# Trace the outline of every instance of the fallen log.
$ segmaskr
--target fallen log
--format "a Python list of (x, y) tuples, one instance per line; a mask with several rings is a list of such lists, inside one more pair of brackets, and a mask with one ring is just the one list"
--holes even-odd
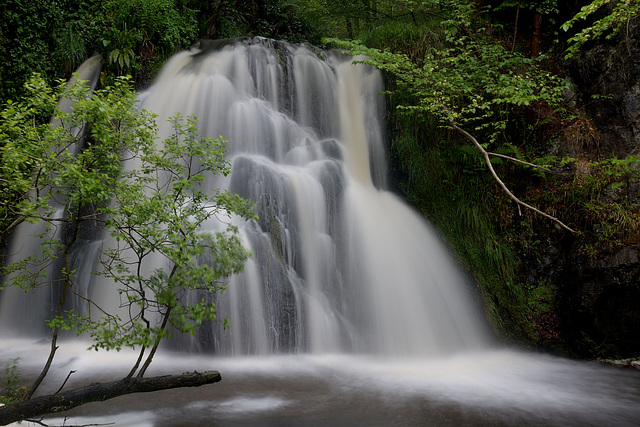
[(181, 375), (161, 376), (145, 378), (132, 378), (106, 383), (93, 383), (84, 387), (57, 394), (47, 395), (13, 403), (0, 407), (0, 425), (5, 425), (14, 422), (41, 416), (47, 414), (65, 411), (89, 402), (103, 401), (127, 394), (156, 391), (184, 387), (196, 387), (221, 381), (221, 374), (216, 371), (185, 373)]

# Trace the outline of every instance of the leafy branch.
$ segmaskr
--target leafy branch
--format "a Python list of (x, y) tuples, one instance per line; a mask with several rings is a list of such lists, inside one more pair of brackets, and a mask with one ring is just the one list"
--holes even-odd
[(616, 36), (629, 22), (634, 17), (640, 14), (640, 0), (594, 0), (590, 4), (583, 6), (579, 12), (572, 18), (561, 26), (564, 31), (568, 31), (579, 23), (592, 17), (606, 5), (613, 4), (611, 12), (596, 20), (590, 25), (580, 31), (569, 39), (569, 46), (566, 52), (566, 59), (570, 58), (577, 54), (584, 44), (607, 33), (606, 39), (610, 39)]
[[(207, 189), (207, 178), (230, 173), (230, 164), (225, 158), (225, 140), (199, 137), (195, 118), (176, 115), (170, 119), (174, 134), (163, 141), (158, 141), (155, 115), (137, 108), (136, 96), (128, 78), (121, 78), (90, 96), (84, 82), (62, 83), (52, 89), (37, 75), (26, 84), (30, 96), (20, 103), (8, 105), (0, 114), (0, 183), (5, 196), (4, 217), (16, 218), (4, 231), (15, 229), (15, 223), (27, 221), (39, 226), (40, 249), (35, 254), (17, 252), (5, 261), (0, 271), (6, 278), (2, 286), (17, 286), (29, 291), (45, 285), (60, 290), (54, 315), (46, 322), (52, 330), (49, 356), (39, 376), (27, 392), (25, 400), (30, 400), (54, 362), (60, 331), (68, 330), (93, 338), (92, 349), (140, 348), (139, 356), (128, 376), (143, 376), (162, 340), (170, 337), (169, 326), (180, 332), (195, 334), (197, 326), (216, 317), (216, 311), (209, 295), (225, 290), (225, 278), (242, 270), (249, 253), (243, 246), (237, 229), (227, 223), (232, 214), (249, 220), (256, 218), (250, 203), (234, 194)], [(103, 307), (89, 295), (79, 292), (72, 254), (89, 230), (105, 241), (93, 274), (105, 278), (110, 289), (122, 302), (119, 307)], [(70, 113), (58, 108), (58, 99), (69, 99), (75, 106)], [(65, 311), (67, 300), (72, 294), (85, 303)], [(203, 226), (217, 218), (220, 224), (215, 232), (206, 232)], [(190, 303), (186, 297), (196, 292), (201, 302)], [(67, 232), (62, 236), (55, 231), (63, 224)], [(52, 122), (42, 119), (49, 115), (55, 118)]]
[[(399, 91), (407, 94), (414, 100), (414, 104), (398, 106), (402, 110), (426, 114), (437, 119), (441, 124), (458, 132), (471, 142), (481, 152), (492, 175), (501, 188), (514, 202), (558, 223), (561, 227), (572, 232), (576, 231), (559, 220), (522, 201), (511, 192), (497, 174), (490, 161), (492, 155), (519, 163), (537, 167), (528, 162), (487, 150), (489, 144), (497, 142), (506, 127), (510, 110), (540, 102), (557, 105), (565, 83), (559, 78), (541, 70), (537, 60), (522, 57), (510, 52), (486, 39), (481, 30), (475, 30), (474, 38), (459, 34), (458, 27), (471, 21), (462, 18), (455, 26), (449, 26), (445, 23), (448, 45), (442, 49), (434, 48), (425, 53), (421, 66), (415, 63), (406, 55), (367, 47), (358, 42), (329, 39), (325, 41), (349, 51), (353, 55), (361, 55), (360, 62), (372, 65), (395, 76)], [(469, 132), (469, 128), (486, 135), (490, 143), (482, 144)]]

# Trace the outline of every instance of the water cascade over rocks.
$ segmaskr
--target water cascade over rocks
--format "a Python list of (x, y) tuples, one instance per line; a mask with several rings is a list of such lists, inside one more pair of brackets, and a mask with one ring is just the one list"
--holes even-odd
[[(233, 168), (228, 178), (211, 178), (206, 186), (228, 189), (254, 202), (260, 221), (245, 223), (232, 218), (253, 254), (243, 274), (230, 278), (225, 294), (215, 296), (219, 321), (202, 328), (195, 338), (178, 338), (179, 345), (188, 349), (234, 355), (296, 353), (355, 353), (429, 356), (482, 347), (487, 339), (486, 328), (470, 298), (466, 284), (431, 228), (396, 196), (386, 190), (383, 83), (380, 72), (368, 66), (354, 63), (351, 56), (261, 39), (202, 43), (201, 48), (174, 56), (166, 65), (153, 86), (141, 94), (141, 107), (157, 113), (161, 139), (171, 131), (167, 118), (177, 113), (197, 116), (201, 136), (228, 138), (228, 156)], [(2, 297), (2, 313), (12, 313), (1, 325), (25, 324), (11, 307), (25, 306), (24, 296), (11, 294)], [(118, 298), (102, 294), (107, 285), (86, 274), (82, 282), (91, 282), (87, 292), (93, 298)], [(76, 270), (89, 272), (96, 259), (88, 256), (78, 257)], [(99, 253), (95, 242), (79, 253)], [(214, 231), (223, 225), (213, 220), (207, 227)], [(100, 301), (101, 306), (116, 306), (118, 301)], [(225, 331), (222, 319), (229, 318), (231, 327)]]
[[(640, 419), (640, 378), (637, 373), (544, 355), (514, 351), (490, 345), (490, 335), (465, 282), (429, 225), (387, 189), (383, 129), (384, 111), (381, 74), (345, 55), (261, 39), (202, 43), (201, 48), (175, 55), (165, 66), (156, 83), (140, 96), (142, 107), (157, 112), (163, 138), (171, 130), (165, 120), (177, 112), (198, 117), (202, 136), (227, 137), (232, 173), (226, 178), (211, 178), (205, 185), (232, 190), (254, 201), (260, 220), (246, 223), (236, 218), (220, 218), (237, 226), (253, 256), (242, 274), (230, 278), (226, 294), (215, 295), (219, 321), (199, 328), (196, 336), (175, 336), (170, 348), (155, 355), (150, 375), (212, 369), (222, 372), (223, 381), (213, 386), (136, 394), (80, 407), (46, 422), (50, 425), (67, 424), (67, 417), (82, 425), (117, 424), (123, 426), (202, 425), (232, 426), (407, 425), (637, 426)], [(0, 363), (6, 364), (18, 357), (21, 376), (38, 374), (49, 351), (44, 324), (56, 295), (5, 289), (0, 296)], [(60, 349), (42, 390), (53, 394), (74, 371), (67, 387), (125, 376), (137, 354), (130, 352), (87, 352), (85, 341), (64, 342)], [(118, 307), (112, 285), (90, 274), (101, 248), (111, 244), (106, 238), (80, 244), (75, 254), (78, 284), (102, 306)], [(17, 231), (10, 252), (38, 250), (29, 235), (39, 231), (24, 227)], [(213, 220), (205, 227), (215, 231), (224, 225)], [(230, 329), (223, 329), (223, 318), (230, 319)]]
[(231, 329), (224, 331), (219, 323), (187, 345), (216, 349), (216, 353), (234, 354), (311, 353), (343, 352), (424, 355), (447, 353), (482, 346), (486, 339), (485, 327), (469, 299), (465, 285), (431, 228), (395, 196), (386, 190), (383, 82), (379, 71), (364, 65), (354, 65), (350, 56), (265, 40), (206, 45), (198, 52), (184, 52), (170, 60), (156, 82), (142, 97), (142, 106), (159, 114), (159, 124), (175, 113), (198, 116), (201, 135), (228, 138), (228, 155), (233, 165), (230, 178), (207, 183), (213, 187), (227, 188), (255, 202), (259, 222), (238, 224), (254, 257), (246, 266), (245, 273), (231, 279), (226, 293), (217, 299), (218, 317), (230, 319)]

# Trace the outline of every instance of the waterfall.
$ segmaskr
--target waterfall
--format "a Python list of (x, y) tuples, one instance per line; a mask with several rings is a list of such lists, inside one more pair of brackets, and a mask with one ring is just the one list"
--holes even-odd
[(229, 179), (209, 184), (227, 188), (255, 202), (259, 222), (237, 224), (254, 255), (242, 275), (232, 278), (227, 293), (217, 298), (218, 316), (230, 318), (230, 331), (217, 326), (192, 346), (211, 347), (224, 354), (266, 354), (286, 352), (345, 352), (414, 355), (433, 355), (480, 347), (488, 341), (485, 326), (468, 293), (467, 285), (431, 227), (386, 188), (383, 81), (380, 72), (343, 54), (259, 39), (248, 42), (239, 41), (179, 54), (169, 61), (153, 86), (142, 95), (143, 107), (159, 114), (159, 124), (176, 112), (198, 116), (202, 136), (228, 137), (228, 155), (233, 167)]
[[(178, 337), (177, 344), (188, 349), (230, 355), (262, 355), (288, 353), (345, 353), (420, 356), (434, 356), (485, 347), (489, 341), (487, 328), (470, 293), (470, 289), (430, 225), (387, 189), (385, 147), (383, 82), (380, 72), (341, 53), (261, 39), (203, 43), (199, 48), (177, 54), (167, 62), (154, 84), (140, 95), (141, 107), (157, 113), (161, 139), (171, 132), (166, 119), (176, 113), (197, 116), (201, 136), (228, 138), (228, 157), (233, 167), (230, 176), (211, 178), (205, 185), (230, 190), (254, 202), (260, 220), (247, 222), (232, 218), (252, 256), (243, 273), (230, 278), (227, 292), (215, 296), (219, 321), (202, 327), (194, 338)], [(16, 305), (16, 295), (2, 294), (3, 306)], [(79, 260), (77, 270), (91, 270), (84, 264), (96, 262), (89, 256)], [(211, 222), (206, 225), (215, 231), (222, 225)], [(230, 329), (222, 327), (225, 317), (230, 320)]]

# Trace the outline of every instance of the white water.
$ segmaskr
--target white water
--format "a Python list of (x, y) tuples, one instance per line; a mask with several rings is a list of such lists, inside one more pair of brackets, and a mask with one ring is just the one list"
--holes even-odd
[[(221, 372), (223, 381), (209, 386), (130, 395), (100, 403), (87, 404), (67, 413), (44, 420), (48, 425), (74, 425), (111, 424), (134, 427), (149, 426), (419, 426), (638, 426), (640, 419), (640, 375), (635, 371), (523, 352), (494, 349), (465, 353), (436, 359), (397, 357), (390, 358), (339, 354), (236, 357), (212, 357), (207, 355), (159, 353), (150, 369), (149, 376), (213, 369)], [(41, 392), (53, 392), (61, 385), (70, 371), (75, 371), (67, 385), (68, 390), (92, 381), (110, 381), (125, 375), (136, 355), (128, 352), (112, 353), (85, 352), (86, 344), (77, 342), (60, 347), (57, 364)], [(48, 351), (47, 343), (36, 344), (22, 340), (5, 340), (0, 352), (0, 362), (20, 355), (20, 372), (31, 374), (38, 371)]]
[(262, 40), (247, 45), (239, 43), (218, 50), (182, 53), (170, 60), (156, 82), (142, 97), (143, 107), (158, 113), (160, 124), (175, 113), (198, 116), (202, 135), (228, 137), (228, 155), (234, 167), (228, 180), (212, 179), (210, 185), (228, 188), (254, 201), (261, 220), (257, 223), (239, 223), (247, 244), (255, 253), (255, 261), (247, 264), (246, 273), (231, 280), (228, 293), (218, 298), (219, 316), (231, 319), (231, 330), (227, 332), (214, 325), (211, 341), (182, 342), (191, 348), (213, 346), (218, 354), (322, 353), (343, 352), (432, 356), (482, 347), (488, 341), (486, 327), (468, 296), (469, 290), (431, 228), (401, 201), (384, 189), (386, 172), (384, 144), (382, 82), (379, 71), (352, 63), (352, 58), (325, 51), (323, 60), (308, 48)]
[[(114, 422), (125, 425), (413, 425), (635, 425), (640, 418), (640, 380), (637, 373), (543, 356), (496, 349), (466, 283), (430, 226), (386, 189), (381, 74), (334, 53), (324, 53), (325, 61), (306, 48), (263, 40), (247, 45), (241, 43), (216, 50), (183, 52), (168, 62), (154, 86), (140, 96), (144, 107), (159, 113), (162, 132), (169, 132), (163, 120), (177, 111), (198, 116), (202, 135), (228, 137), (233, 171), (229, 179), (210, 178), (209, 185), (228, 188), (254, 201), (261, 220), (255, 224), (235, 220), (254, 256), (242, 274), (230, 279), (229, 290), (217, 300), (219, 318), (230, 318), (231, 328), (225, 331), (219, 323), (200, 330), (196, 338), (177, 338), (178, 347), (192, 353), (160, 353), (149, 375), (208, 369), (221, 370), (223, 382), (207, 387), (126, 397), (74, 410), (73, 422), (82, 424)], [(86, 344), (75, 342), (61, 345), (55, 366), (41, 392), (55, 391), (70, 370), (76, 370), (68, 389), (93, 380), (111, 380), (127, 373), (136, 355), (126, 353), (86, 353)], [(19, 356), (22, 375), (33, 376), (46, 356), (46, 345), (6, 337), (0, 346), (0, 363)], [(22, 336), (41, 331), (18, 326), (34, 312), (47, 312), (46, 303), (4, 317), (4, 307), (25, 305), (24, 300), (3, 294), (0, 317), (5, 334)]]

